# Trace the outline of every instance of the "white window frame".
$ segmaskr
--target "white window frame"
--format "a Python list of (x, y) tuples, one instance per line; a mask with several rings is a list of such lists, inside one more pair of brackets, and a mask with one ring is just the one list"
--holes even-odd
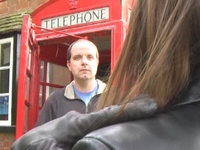
[[(0, 45), (8, 43), (10, 43), (10, 64), (9, 66), (1, 67), (0, 66), (0, 70), (4, 70), (8, 69), (10, 70), (9, 73), (9, 89), (8, 93), (0, 93), (0, 96), (9, 96), (8, 103), (9, 103), (8, 106), (8, 120), (0, 120), (0, 126), (11, 126), (12, 114), (11, 115), (12, 111), (11, 112), (12, 108), (12, 93), (13, 85), (12, 87), (13, 79), (13, 53), (14, 37), (12, 37), (8, 38), (0, 39)], [(0, 50), (1, 52), (1, 48)]]

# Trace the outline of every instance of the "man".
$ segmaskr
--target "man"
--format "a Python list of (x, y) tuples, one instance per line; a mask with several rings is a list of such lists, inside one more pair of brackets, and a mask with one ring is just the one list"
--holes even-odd
[(103, 91), (106, 84), (99, 80), (95, 78), (97, 72), (97, 68), (99, 63), (99, 55), (97, 47), (90, 41), (85, 39), (79, 39), (70, 45), (67, 51), (67, 66), (73, 75), (74, 79), (71, 83), (64, 88), (54, 91), (48, 98), (40, 112), (36, 125), (37, 126), (41, 125), (51, 120), (55, 119), (64, 115), (68, 112), (72, 110), (77, 111), (81, 113), (89, 113), (93, 111), (95, 103), (97, 102), (98, 97)]

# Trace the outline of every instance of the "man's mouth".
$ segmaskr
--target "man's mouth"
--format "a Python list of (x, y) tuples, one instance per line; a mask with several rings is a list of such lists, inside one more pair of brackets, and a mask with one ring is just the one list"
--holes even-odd
[(82, 69), (79, 71), (83, 72), (87, 72), (91, 70), (86, 69)]

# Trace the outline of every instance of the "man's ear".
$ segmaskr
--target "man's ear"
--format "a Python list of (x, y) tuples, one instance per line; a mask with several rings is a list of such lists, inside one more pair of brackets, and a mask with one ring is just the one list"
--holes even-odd
[(66, 64), (69, 70), (70, 72), (71, 70), (70, 62), (68, 60)]

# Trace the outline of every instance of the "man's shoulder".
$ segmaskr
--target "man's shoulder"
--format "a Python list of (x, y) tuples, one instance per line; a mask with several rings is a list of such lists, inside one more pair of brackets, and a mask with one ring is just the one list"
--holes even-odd
[(98, 79), (97, 80), (98, 86), (98, 90), (97, 94), (101, 94), (106, 86), (106, 85), (107, 84), (102, 81)]
[(57, 98), (61, 99), (59, 98), (64, 97), (64, 95), (65, 87), (63, 88), (61, 88), (54, 91), (49, 95), (48, 99), (59, 99)]

